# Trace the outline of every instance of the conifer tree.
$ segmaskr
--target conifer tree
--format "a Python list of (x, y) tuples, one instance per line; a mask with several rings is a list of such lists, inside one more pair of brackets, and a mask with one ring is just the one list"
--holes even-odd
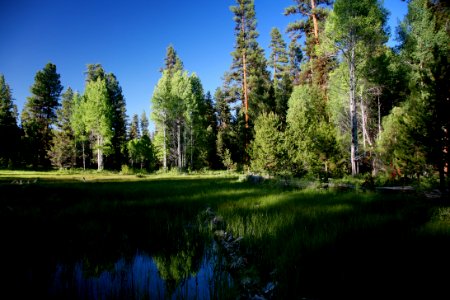
[(319, 56), (316, 47), (320, 44), (321, 34), (324, 22), (328, 14), (327, 7), (332, 4), (333, 0), (294, 0), (295, 4), (286, 8), (284, 13), (286, 16), (300, 14), (300, 19), (289, 24), (287, 29), (292, 35), (293, 41), (303, 37), (305, 38), (305, 51), (307, 59), (307, 64), (302, 71), (301, 81), (318, 84), (324, 88), (326, 84), (327, 78), (328, 65), (331, 64), (331, 58), (326, 56)]
[(129, 138), (130, 140), (134, 139), (138, 139), (141, 137), (139, 125), (139, 118), (137, 114), (133, 114), (132, 120), (130, 125), (129, 134)]
[(6, 167), (11, 166), (17, 163), (17, 155), (19, 143), (19, 129), (17, 125), (17, 109), (13, 101), (11, 90), (9, 86), (6, 82), (4, 76), (0, 74), (0, 147), (0, 167)]
[(273, 78), (274, 82), (280, 82), (287, 70), (287, 65), (289, 61), (288, 56), (286, 49), (286, 45), (280, 32), (277, 28), (273, 28), (271, 32), (271, 42), (269, 46), (271, 50), (270, 58), (268, 64), (272, 68), (273, 72)]
[[(242, 137), (241, 146), (245, 153), (252, 138), (251, 130), (252, 126), (251, 119), (254, 118), (263, 111), (269, 111), (273, 109), (274, 103), (270, 93), (271, 87), (270, 74), (267, 69), (267, 62), (265, 58), (263, 49), (260, 47), (257, 41), (258, 33), (256, 30), (256, 20), (254, 2), (253, 0), (237, 0), (236, 5), (230, 8), (234, 15), (236, 43), (235, 44), (235, 50), (232, 54), (233, 60), (230, 70), (225, 76), (225, 86), (229, 89), (225, 91), (230, 97), (230, 102), (241, 104), (239, 110), (242, 114), (243, 122), (240, 122), (244, 125), (240, 131)], [(240, 157), (241, 162), (247, 161), (247, 157)]]
[(74, 94), (70, 86), (62, 95), (61, 107), (57, 111), (57, 119), (56, 126), (53, 137), (52, 146), (49, 152), (50, 158), (53, 165), (59, 168), (69, 168), (75, 166), (76, 162), (76, 147), (74, 133), (71, 122), (73, 110), (73, 100)]
[(52, 134), (51, 126), (55, 123), (57, 117), (56, 110), (59, 106), (59, 100), (61, 92), (63, 88), (60, 80), (60, 76), (56, 71), (56, 66), (49, 62), (42, 70), (37, 72), (35, 77), (35, 81), (30, 90), (32, 95), (28, 97), (21, 115), (22, 125), (30, 154), (30, 163), (35, 167), (41, 166), (46, 168), (51, 164), (48, 156), (48, 152), (51, 146)]
[(141, 114), (140, 118), (140, 122), (141, 136), (146, 136), (150, 137), (149, 126), (149, 121), (147, 117), (147, 115), (145, 111), (144, 110)]

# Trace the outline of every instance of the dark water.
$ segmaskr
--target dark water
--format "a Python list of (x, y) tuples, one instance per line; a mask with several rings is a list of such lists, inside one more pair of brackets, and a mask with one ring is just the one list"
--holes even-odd
[(54, 261), (50, 264), (47, 258), (39, 262), (39, 257), (35, 257), (34, 261), (30, 261), (30, 257), (19, 258), (15, 255), (2, 267), (2, 294), (9, 297), (2, 299), (16, 299), (26, 297), (43, 297), (47, 299), (202, 299), (225, 298), (231, 293), (233, 282), (231, 277), (224, 267), (219, 254), (220, 252), (216, 243), (212, 241), (204, 246), (199, 253), (195, 253), (187, 248), (178, 253), (169, 255), (161, 254), (152, 256), (144, 251), (137, 250), (133, 256), (123, 256), (112, 262), (97, 262), (89, 258), (81, 258), (76, 261)]
[(82, 260), (72, 265), (56, 264), (52, 280), (49, 286), (49, 296), (53, 298), (100, 299), (209, 299), (216, 298), (232, 285), (232, 279), (224, 270), (220, 270), (220, 264), (213, 242), (204, 252), (201, 262), (197, 269), (189, 269), (190, 261), (177, 261), (177, 258), (162, 259), (158, 257), (154, 258), (142, 252), (137, 252), (131, 259), (119, 258), (108, 270), (104, 270), (92, 275)]

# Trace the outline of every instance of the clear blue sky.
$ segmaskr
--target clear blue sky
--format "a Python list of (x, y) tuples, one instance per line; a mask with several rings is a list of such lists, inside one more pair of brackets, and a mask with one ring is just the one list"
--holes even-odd
[[(112, 72), (117, 76), (127, 103), (127, 112), (130, 117), (135, 113), (150, 112), (150, 100), (155, 86), (160, 76), (159, 70), (163, 65), (167, 45), (172, 44), (189, 72), (196, 72), (203, 84), (205, 91), (213, 91), (222, 84), (222, 76), (229, 68), (232, 59), (230, 54), (234, 46), (234, 22), (229, 7), (235, 4), (235, 0), (193, 0), (189, 1), (173, 0), (115, 0), (0, 0), (0, 71), (12, 89), (14, 99), (20, 114), (37, 71), (42, 69), (46, 63), (51, 62), (55, 64), (65, 90), (68, 86), (80, 92), (84, 91), (84, 72), (88, 63), (101, 63), (107, 72)], [(292, 18), (283, 16), (284, 8), (293, 4), (293, 0), (255, 0), (260, 45), (269, 53), (270, 32), (273, 27), (278, 27), (283, 33)], [(395, 37), (395, 27), (406, 13), (406, 3), (399, 0), (385, 0), (385, 6), (390, 12), (391, 39)], [(284, 36), (288, 43), (288, 36)]]

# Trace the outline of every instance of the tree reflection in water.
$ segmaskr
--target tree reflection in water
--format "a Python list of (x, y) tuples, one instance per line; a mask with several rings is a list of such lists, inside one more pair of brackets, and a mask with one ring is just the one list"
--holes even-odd
[(233, 283), (231, 277), (224, 269), (216, 244), (212, 243), (199, 249), (198, 247), (187, 247), (183, 250), (173, 255), (161, 255), (152, 257), (140, 251), (131, 259), (120, 258), (108, 271), (104, 269), (96, 274), (95, 270), (89, 270), (93, 266), (83, 261), (70, 266), (61, 264), (57, 264), (49, 296), (68, 299), (185, 299), (202, 299), (225, 298), (232, 293)]

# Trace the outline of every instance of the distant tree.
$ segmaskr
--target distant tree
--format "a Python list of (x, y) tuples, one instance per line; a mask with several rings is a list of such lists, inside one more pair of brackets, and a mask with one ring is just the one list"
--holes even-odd
[(332, 4), (333, 0), (294, 0), (295, 4), (286, 8), (284, 14), (288, 16), (291, 15), (300, 15), (300, 19), (290, 23), (288, 26), (287, 30), (292, 36), (293, 42), (302, 37), (305, 37), (305, 45), (306, 63), (302, 71), (300, 78), (301, 82), (307, 82), (317, 84), (322, 87), (326, 86), (328, 68), (331, 63), (331, 59), (327, 56), (319, 55), (316, 48), (320, 43), (321, 37), (321, 33), (323, 30), (323, 24), (327, 17), (328, 13), (327, 7)]
[(167, 71), (168, 71), (169, 75), (170, 76), (171, 76), (178, 71), (182, 71), (184, 68), (183, 63), (177, 54), (173, 46), (169, 45), (166, 51), (165, 64), (164, 68), (160, 72)]
[(128, 117), (126, 111), (126, 102), (122, 92), (122, 90), (116, 76), (112, 73), (106, 73), (101, 64), (87, 64), (87, 70), (85, 73), (87, 82), (95, 81), (100, 78), (105, 80), (107, 88), (109, 104), (112, 108), (113, 113), (112, 118), (112, 127), (113, 135), (111, 139), (111, 149), (112, 153), (106, 158), (106, 164), (115, 169), (119, 169), (126, 160), (126, 153), (122, 153), (126, 150), (127, 130), (127, 122)]
[(56, 67), (53, 63), (48, 63), (43, 70), (36, 72), (35, 81), (31, 88), (31, 96), (28, 97), (21, 115), (22, 125), (25, 135), (27, 146), (30, 152), (30, 162), (35, 167), (41, 166), (46, 167), (50, 166), (50, 161), (48, 155), (51, 146), (52, 134), (51, 126), (55, 123), (57, 117), (56, 110), (59, 106), (59, 99), (63, 86), (61, 85), (60, 76), (56, 71)]
[(143, 111), (140, 117), (140, 124), (141, 134), (142, 136), (146, 136), (150, 137), (149, 126), (149, 121), (147, 117), (147, 114)]
[(86, 131), (88, 131), (95, 140), (97, 155), (97, 159), (98, 171), (103, 170), (104, 166), (103, 161), (103, 154), (110, 154), (111, 140), (113, 136), (112, 125), (112, 120), (113, 112), (108, 97), (108, 93), (105, 80), (103, 79), (97, 78), (97, 80), (88, 82), (85, 89), (84, 116)]
[(301, 70), (300, 66), (303, 59), (303, 52), (301, 51), (301, 47), (297, 43), (295, 39), (292, 39), (288, 47), (289, 64), (288, 67), (290, 78), (292, 82), (294, 85), (298, 85), (300, 82), (300, 74)]
[(129, 140), (138, 139), (141, 137), (139, 123), (139, 118), (137, 114), (133, 114), (132, 120), (129, 129)]
[(131, 162), (133, 168), (135, 163), (139, 163), (141, 171), (147, 166), (147, 170), (153, 170), (156, 163), (156, 159), (154, 149), (150, 139), (148, 135), (144, 135), (140, 138), (136, 138), (128, 141), (127, 146), (129, 155)]
[(213, 100), (210, 92), (208, 91), (205, 96), (205, 120), (206, 132), (205, 141), (206, 145), (205, 145), (207, 153), (206, 160), (207, 164), (210, 169), (216, 169), (220, 167), (219, 159), (217, 153), (217, 147), (216, 143), (218, 130), (218, 122)]
[(81, 154), (83, 169), (86, 170), (86, 161), (87, 149), (89, 138), (89, 133), (86, 126), (85, 117), (85, 109), (87, 108), (85, 102), (85, 97), (77, 93), (73, 95), (72, 113), (70, 121), (74, 136), (76, 145), (81, 145)]
[(269, 47), (271, 50), (270, 58), (267, 64), (272, 68), (273, 72), (273, 78), (274, 82), (278, 83), (282, 80), (284, 75), (287, 71), (287, 65), (289, 61), (285, 43), (281, 34), (278, 28), (273, 28), (271, 32), (271, 41)]
[(4, 76), (0, 74), (0, 147), (0, 167), (10, 167), (17, 163), (17, 155), (19, 143), (19, 129), (17, 125), (17, 108), (14, 104), (10, 87), (6, 82)]
[(52, 142), (52, 146), (49, 152), (50, 159), (53, 165), (59, 168), (69, 168), (75, 166), (76, 162), (76, 148), (75, 137), (71, 122), (74, 104), (73, 101), (74, 94), (70, 86), (62, 95), (61, 107), (57, 111), (57, 120)]

